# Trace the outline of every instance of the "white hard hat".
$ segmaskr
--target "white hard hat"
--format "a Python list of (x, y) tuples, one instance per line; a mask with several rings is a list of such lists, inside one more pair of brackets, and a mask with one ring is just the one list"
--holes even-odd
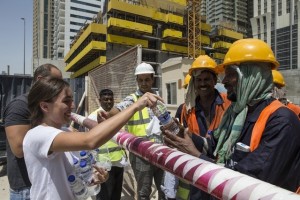
[(144, 63), (142, 63), (138, 65), (135, 70), (135, 75), (144, 74), (155, 74), (155, 72), (153, 68), (150, 64)]

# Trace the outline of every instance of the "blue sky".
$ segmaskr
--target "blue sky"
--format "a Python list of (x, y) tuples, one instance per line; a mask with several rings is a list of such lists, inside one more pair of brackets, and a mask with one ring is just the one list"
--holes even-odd
[(25, 32), (26, 39), (25, 42), (26, 49), (25, 54), (25, 61), (26, 74), (31, 74), (32, 67), (32, 36), (33, 28), (32, 24), (33, 18), (33, 0), (0, 0), (0, 64), (0, 75), (3, 71), (7, 71), (7, 65), (10, 65), (10, 74), (18, 73), (23, 75), (24, 57), (24, 22), (20, 18), (24, 17), (26, 19)]

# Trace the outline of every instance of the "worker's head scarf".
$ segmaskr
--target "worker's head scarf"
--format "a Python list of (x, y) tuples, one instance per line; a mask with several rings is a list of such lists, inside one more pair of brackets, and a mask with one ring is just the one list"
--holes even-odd
[(212, 70), (206, 69), (197, 69), (192, 72), (192, 75), (190, 81), (188, 85), (187, 91), (185, 99), (185, 103), (187, 111), (188, 111), (192, 108), (195, 107), (195, 102), (197, 95), (198, 97), (198, 92), (195, 88), (195, 84), (194, 83), (195, 77), (200, 76), (202, 72), (207, 71), (208, 71), (217, 76)]
[(244, 63), (239, 66), (227, 66), (233, 68), (238, 74), (238, 79), (236, 88), (237, 96), (237, 101), (232, 103), (229, 108), (225, 112), (223, 118), (218, 129), (214, 133), (214, 137), (218, 140), (217, 147), (214, 153), (218, 158), (218, 163), (224, 163), (231, 156), (233, 147), (237, 141), (240, 135), (245, 122), (246, 117), (248, 112), (248, 106), (254, 106), (259, 102), (268, 98), (272, 96), (272, 86), (273, 88), (271, 68), (268, 63)]

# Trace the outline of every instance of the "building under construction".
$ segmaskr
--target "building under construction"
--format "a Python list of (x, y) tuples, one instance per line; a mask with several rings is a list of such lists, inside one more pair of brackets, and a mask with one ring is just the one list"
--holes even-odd
[[(142, 47), (141, 58), (130, 58), (136, 61), (129, 66), (134, 68), (136, 63), (145, 62), (150, 64), (154, 67), (156, 72), (154, 90), (163, 91), (161, 76), (162, 72), (161, 67), (164, 62), (171, 58), (182, 57), (186, 57), (193, 59), (201, 54), (208, 54), (217, 60), (217, 62), (221, 62), (225, 54), (232, 42), (243, 37), (243, 35), (224, 27), (217, 29), (218, 33), (212, 32), (211, 26), (206, 23), (206, 17), (201, 15), (201, 1), (195, 0), (107, 0), (104, 5), (103, 14), (99, 13), (94, 19), (93, 22), (82, 27), (70, 46), (70, 50), (66, 55), (64, 59), (67, 64), (65, 70), (72, 73), (72, 78), (85, 76), (90, 71), (97, 67), (110, 62), (113, 58), (122, 57), (122, 54), (132, 47), (139, 45)], [(119, 68), (110, 67), (112, 69), (124, 72), (126, 66), (119, 66)], [(176, 79), (183, 79), (185, 72), (181, 71), (181, 75)], [(128, 64), (127, 58), (124, 57), (124, 62)]]
[[(83, 27), (71, 45), (70, 50), (65, 57), (66, 66), (65, 70), (73, 73), (72, 77), (78, 77), (83, 75), (92, 69), (121, 54), (133, 46), (140, 44), (143, 48), (142, 53), (142, 60), (153, 65), (157, 73), (160, 74), (159, 65), (168, 59), (174, 57), (186, 57), (188, 54), (188, 48), (187, 13), (188, 2), (184, 0), (110, 0), (105, 2), (104, 14), (95, 18), (94, 22)], [(197, 28), (202, 27), (201, 37), (195, 38), (204, 46), (210, 46), (210, 41), (209, 34), (211, 29), (209, 25), (205, 23), (205, 18), (202, 19)], [(197, 54), (205, 54), (203, 50)]]

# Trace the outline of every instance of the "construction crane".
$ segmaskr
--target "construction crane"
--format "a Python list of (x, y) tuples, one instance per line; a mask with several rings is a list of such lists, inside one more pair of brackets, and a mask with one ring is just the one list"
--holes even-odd
[(188, 5), (187, 9), (188, 15), (188, 57), (191, 58), (195, 58), (199, 56), (201, 52), (201, 16), (200, 12), (201, 4), (201, 0), (187, 0)]

